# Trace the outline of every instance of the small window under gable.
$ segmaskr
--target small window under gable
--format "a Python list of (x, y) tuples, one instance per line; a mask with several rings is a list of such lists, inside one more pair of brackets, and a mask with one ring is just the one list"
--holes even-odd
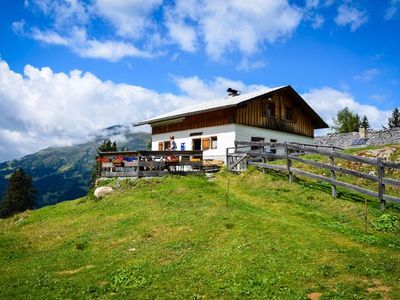
[(284, 109), (285, 107), (284, 112), (284, 118), (287, 120), (291, 120), (292, 122), (293, 118), (293, 109), (291, 107), (285, 106)]
[(272, 103), (267, 103), (266, 106), (266, 116), (269, 117), (274, 117), (276, 116), (275, 111), (276, 110), (275, 107), (275, 103), (271, 102)]

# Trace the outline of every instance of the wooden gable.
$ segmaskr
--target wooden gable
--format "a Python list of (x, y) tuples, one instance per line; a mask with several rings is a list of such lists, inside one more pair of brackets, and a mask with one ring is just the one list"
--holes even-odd
[(211, 111), (194, 113), (180, 118), (175, 122), (152, 124), (152, 134), (156, 134), (200, 128), (230, 124), (238, 124), (281, 131), (310, 137), (314, 137), (314, 129), (319, 128), (327, 128), (328, 126), (297, 93), (292, 87), (288, 86), (286, 87), (242, 102), (233, 107), (216, 109)]

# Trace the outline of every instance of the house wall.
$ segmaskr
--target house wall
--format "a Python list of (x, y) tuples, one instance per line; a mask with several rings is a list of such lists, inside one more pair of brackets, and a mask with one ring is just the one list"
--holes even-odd
[(235, 139), (238, 141), (249, 141), (250, 143), (252, 137), (257, 137), (264, 138), (266, 142), (270, 142), (271, 138), (275, 140), (279, 143), (289, 142), (293, 142), (305, 144), (313, 144), (315, 140), (311, 137), (308, 137), (294, 134), (277, 131), (268, 129), (264, 129), (247, 126), (241, 125), (235, 125)]
[[(225, 160), (226, 152), (226, 148), (230, 147), (234, 147), (235, 135), (235, 124), (228, 124), (226, 125), (198, 128), (190, 130), (177, 131), (167, 132), (169, 133), (153, 134), (152, 137), (152, 150), (158, 150), (158, 143), (164, 141), (168, 141), (171, 135), (175, 137), (175, 141), (177, 145), (178, 150), (182, 149), (181, 148), (181, 143), (185, 143), (185, 150), (192, 150), (192, 140), (195, 138), (202, 138), (214, 136), (217, 136), (217, 149), (210, 149), (203, 152), (203, 159), (212, 159)], [(194, 136), (189, 135), (196, 132), (202, 132), (202, 135)]]
[(198, 129), (206, 127), (217, 126), (229, 124), (234, 123), (235, 108), (226, 108), (228, 109), (223, 109), (192, 115), (185, 117), (182, 121), (174, 123), (157, 125), (152, 125), (152, 134), (158, 134), (179, 131), (194, 129)]
[[(226, 148), (234, 147), (234, 141), (251, 141), (251, 137), (258, 137), (265, 138), (266, 143), (270, 141), (270, 139), (275, 139), (279, 142), (294, 142), (312, 144), (313, 142), (313, 138), (309, 137), (267, 129), (253, 127), (249, 126), (233, 124), (224, 125), (211, 127), (197, 128), (194, 130), (190, 130), (178, 131), (152, 135), (152, 150), (158, 150), (159, 141), (160, 142), (168, 141), (171, 135), (175, 136), (175, 141), (179, 151), (181, 148), (181, 143), (185, 143), (185, 150), (192, 150), (192, 140), (195, 138), (202, 138), (206, 137), (217, 136), (218, 149), (212, 149), (204, 151), (203, 155), (204, 159), (216, 159), (225, 161), (226, 157)], [(190, 136), (190, 134), (195, 132), (202, 132), (202, 135), (194, 136)]]

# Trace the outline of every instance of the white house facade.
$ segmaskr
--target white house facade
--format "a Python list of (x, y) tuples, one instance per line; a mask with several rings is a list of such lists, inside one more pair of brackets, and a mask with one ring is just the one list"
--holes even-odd
[(208, 160), (221, 160), (225, 162), (226, 156), (226, 149), (231, 148), (235, 146), (234, 141), (250, 141), (281, 142), (295, 142), (305, 144), (313, 144), (313, 138), (267, 129), (258, 128), (249, 126), (233, 124), (200, 128), (193, 130), (178, 131), (152, 135), (152, 151), (161, 150), (159, 145), (163, 144), (167, 145), (170, 136), (174, 136), (178, 150), (203, 150), (203, 159)]

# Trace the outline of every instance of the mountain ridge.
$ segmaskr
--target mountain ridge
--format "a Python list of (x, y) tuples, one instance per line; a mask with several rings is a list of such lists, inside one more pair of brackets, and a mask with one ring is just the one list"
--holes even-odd
[(147, 149), (151, 138), (149, 133), (141, 132), (130, 132), (129, 127), (121, 125), (116, 125), (105, 129), (93, 135), (93, 140), (88, 142), (76, 145), (60, 147), (49, 147), (25, 156), (20, 159), (0, 163), (0, 201), (6, 189), (8, 177), (18, 168), (22, 168), (33, 178), (33, 182), (37, 191), (36, 207), (41, 207), (58, 203), (64, 201), (78, 198), (84, 196), (87, 192), (90, 182), (90, 178), (94, 165), (94, 160), (97, 149), (100, 143), (105, 139), (116, 140), (119, 148), (134, 150)]

